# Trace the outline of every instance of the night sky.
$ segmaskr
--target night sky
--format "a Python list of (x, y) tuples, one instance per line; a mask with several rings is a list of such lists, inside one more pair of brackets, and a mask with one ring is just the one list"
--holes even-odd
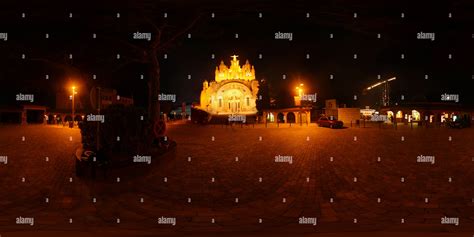
[[(468, 1), (422, 4), (370, 1), (360, 4), (349, 1), (333, 1), (313, 5), (299, 1), (289, 1), (281, 5), (270, 1), (244, 1), (236, 2), (210, 1), (197, 3), (190, 1), (134, 1), (129, 3), (81, 1), (77, 4), (56, 3), (49, 6), (42, 3), (6, 1), (0, 9), (0, 33), (8, 32), (7, 41), (0, 40), (0, 94), (0, 105), (16, 104), (15, 95), (19, 93), (34, 93), (36, 104), (54, 105), (55, 91), (64, 90), (74, 81), (82, 92), (95, 85), (117, 89), (122, 96), (133, 96), (139, 106), (146, 103), (148, 65), (134, 60), (143, 53), (134, 46), (147, 46), (148, 41), (131, 39), (134, 32), (153, 32), (155, 26), (167, 25), (163, 31), (163, 41), (171, 38), (198, 19), (191, 29), (178, 37), (159, 55), (161, 68), (161, 93), (178, 95), (176, 104), (198, 102), (203, 80), (213, 80), (215, 67), (223, 60), (228, 66), (231, 55), (238, 54), (242, 65), (247, 58), (255, 67), (257, 79), (268, 79), (272, 95), (284, 87), (292, 94), (297, 84), (304, 83), (306, 93), (318, 93), (319, 100), (334, 98), (353, 106), (378, 105), (381, 91), (377, 90), (362, 96), (362, 89), (378, 81), (378, 73), (384, 79), (396, 76), (397, 80), (391, 84), (391, 97), (398, 102), (402, 94), (407, 101), (439, 101), (442, 93), (459, 94), (461, 104), (474, 104), (474, 95), (471, 91), (474, 80), (473, 24), (474, 18)], [(435, 32), (435, 40), (417, 39), (418, 32)], [(275, 32), (292, 33), (292, 41), (275, 38)], [(120, 53), (121, 59), (117, 60), (115, 55)], [(354, 94), (360, 98), (353, 102)], [(96, 80), (91, 79), (93, 74), (97, 76)], [(20, 59), (23, 53), (27, 59)], [(74, 59), (67, 59), (70, 53)], [(142, 73), (146, 79), (139, 79)], [(97, 39), (91, 38), (95, 32)], [(352, 59), (357, 53), (357, 60)]]

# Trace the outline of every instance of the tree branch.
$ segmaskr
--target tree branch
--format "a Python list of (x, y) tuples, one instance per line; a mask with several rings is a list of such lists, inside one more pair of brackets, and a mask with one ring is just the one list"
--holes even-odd
[(187, 27), (173, 36), (165, 42), (158, 47), (155, 52), (159, 51), (164, 50), (173, 42), (179, 37), (189, 31), (198, 21), (202, 16), (202, 14), (199, 14)]

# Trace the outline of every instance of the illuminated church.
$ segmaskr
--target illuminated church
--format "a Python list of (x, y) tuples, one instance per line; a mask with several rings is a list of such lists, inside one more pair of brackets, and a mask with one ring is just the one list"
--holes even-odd
[(203, 82), (203, 87), (200, 98), (200, 108), (211, 114), (216, 115), (241, 114), (246, 114), (248, 115), (257, 113), (256, 105), (256, 101), (258, 89), (258, 81), (256, 80), (254, 67), (248, 61), (241, 67), (237, 59), (238, 55), (233, 55), (231, 61), (230, 68), (222, 61), (215, 71), (215, 81), (208, 82), (207, 80)]

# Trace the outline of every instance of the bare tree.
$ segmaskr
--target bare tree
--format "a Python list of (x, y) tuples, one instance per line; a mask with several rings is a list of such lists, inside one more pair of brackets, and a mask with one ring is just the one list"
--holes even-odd
[(158, 137), (163, 131), (163, 122), (161, 121), (160, 110), (160, 103), (158, 99), (160, 91), (160, 82), (161, 70), (159, 56), (166, 52), (175, 45), (177, 40), (192, 29), (201, 18), (203, 14), (199, 13), (189, 22), (184, 26), (179, 27), (173, 26), (164, 21), (159, 26), (150, 18), (143, 14), (138, 22), (144, 25), (151, 26), (152, 30), (153, 30), (151, 42), (149, 44), (139, 46), (123, 40), (118, 40), (120, 44), (124, 45), (133, 51), (133, 55), (125, 59), (123, 63), (116, 68), (117, 69), (131, 63), (137, 63), (147, 65), (149, 69), (148, 86), (148, 115), (151, 128), (154, 132), (153, 136), (149, 137), (153, 140)]

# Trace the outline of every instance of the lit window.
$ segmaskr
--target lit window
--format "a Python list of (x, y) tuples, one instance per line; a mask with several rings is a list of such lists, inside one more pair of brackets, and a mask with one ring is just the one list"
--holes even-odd
[(420, 121), (421, 117), (420, 113), (418, 111), (414, 110), (412, 110), (412, 117), (413, 121)]
[(398, 111), (396, 115), (396, 118), (403, 118), (403, 114), (402, 111)]
[(268, 121), (270, 122), (274, 122), (274, 117), (273, 113), (268, 113), (267, 118)]
[(387, 111), (387, 114), (388, 118), (392, 118), (394, 115), (392, 111)]

